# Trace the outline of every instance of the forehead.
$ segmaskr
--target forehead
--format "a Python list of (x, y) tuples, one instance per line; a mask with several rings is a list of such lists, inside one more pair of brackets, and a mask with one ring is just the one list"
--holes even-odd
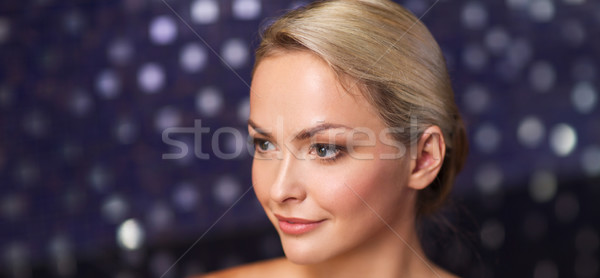
[(250, 118), (256, 123), (264, 127), (273, 126), (278, 119), (291, 127), (298, 128), (304, 128), (322, 122), (331, 122), (356, 127), (380, 128), (383, 124), (377, 116), (376, 110), (366, 100), (352, 80), (346, 86), (350, 92), (346, 91), (333, 71), (326, 62), (315, 55), (308, 52), (295, 51), (282, 53), (264, 58), (257, 67), (252, 80), (250, 100)]

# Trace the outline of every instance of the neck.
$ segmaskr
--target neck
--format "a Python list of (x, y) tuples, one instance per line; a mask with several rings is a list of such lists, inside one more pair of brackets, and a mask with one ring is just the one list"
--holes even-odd
[(305, 273), (304, 277), (313, 277), (317, 278), (326, 277), (437, 277), (441, 275), (438, 270), (425, 256), (423, 252), (413, 223), (412, 225), (398, 225), (393, 231), (387, 226), (380, 231), (380, 235), (373, 236), (371, 240), (360, 246), (341, 255), (318, 264), (304, 265), (296, 265)]

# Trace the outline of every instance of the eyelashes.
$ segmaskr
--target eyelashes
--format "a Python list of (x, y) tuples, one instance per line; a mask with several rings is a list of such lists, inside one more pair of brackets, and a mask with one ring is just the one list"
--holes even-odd
[(252, 138), (252, 142), (256, 151), (263, 153), (269, 151), (269, 150), (273, 150), (275, 149), (275, 145), (271, 142), (267, 140), (256, 138)]
[[(334, 144), (322, 143), (315, 143), (310, 145), (308, 153), (311, 157), (320, 161), (329, 163), (337, 160), (345, 155), (346, 148), (342, 146)], [(252, 137), (248, 140), (253, 146), (256, 152), (262, 155), (266, 155), (270, 152), (276, 150), (277, 148), (275, 144), (268, 140), (259, 138)]]
[(314, 154), (322, 160), (329, 162), (333, 162), (339, 158), (344, 154), (345, 148), (334, 144), (329, 144), (317, 143), (310, 146), (310, 152)]

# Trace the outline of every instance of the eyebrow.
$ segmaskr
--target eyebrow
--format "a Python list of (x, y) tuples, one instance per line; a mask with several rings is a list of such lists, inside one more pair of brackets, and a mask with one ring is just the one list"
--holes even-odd
[[(316, 134), (325, 130), (331, 129), (342, 128), (351, 130), (351, 128), (345, 125), (332, 123), (321, 123), (317, 125), (309, 128), (303, 129), (295, 135), (293, 141), (299, 141), (308, 139), (312, 137)], [(270, 139), (274, 138), (273, 137), (270, 132), (268, 132), (264, 129), (260, 127), (254, 122), (250, 118), (248, 121), (248, 125), (252, 127), (256, 132)]]

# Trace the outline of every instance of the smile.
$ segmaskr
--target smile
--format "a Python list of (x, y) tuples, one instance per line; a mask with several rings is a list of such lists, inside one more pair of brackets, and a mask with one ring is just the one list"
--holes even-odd
[(278, 215), (274, 215), (277, 217), (280, 230), (286, 234), (295, 235), (299, 235), (310, 232), (318, 227), (324, 220), (319, 220), (317, 221), (298, 218), (291, 218), (283, 217)]

